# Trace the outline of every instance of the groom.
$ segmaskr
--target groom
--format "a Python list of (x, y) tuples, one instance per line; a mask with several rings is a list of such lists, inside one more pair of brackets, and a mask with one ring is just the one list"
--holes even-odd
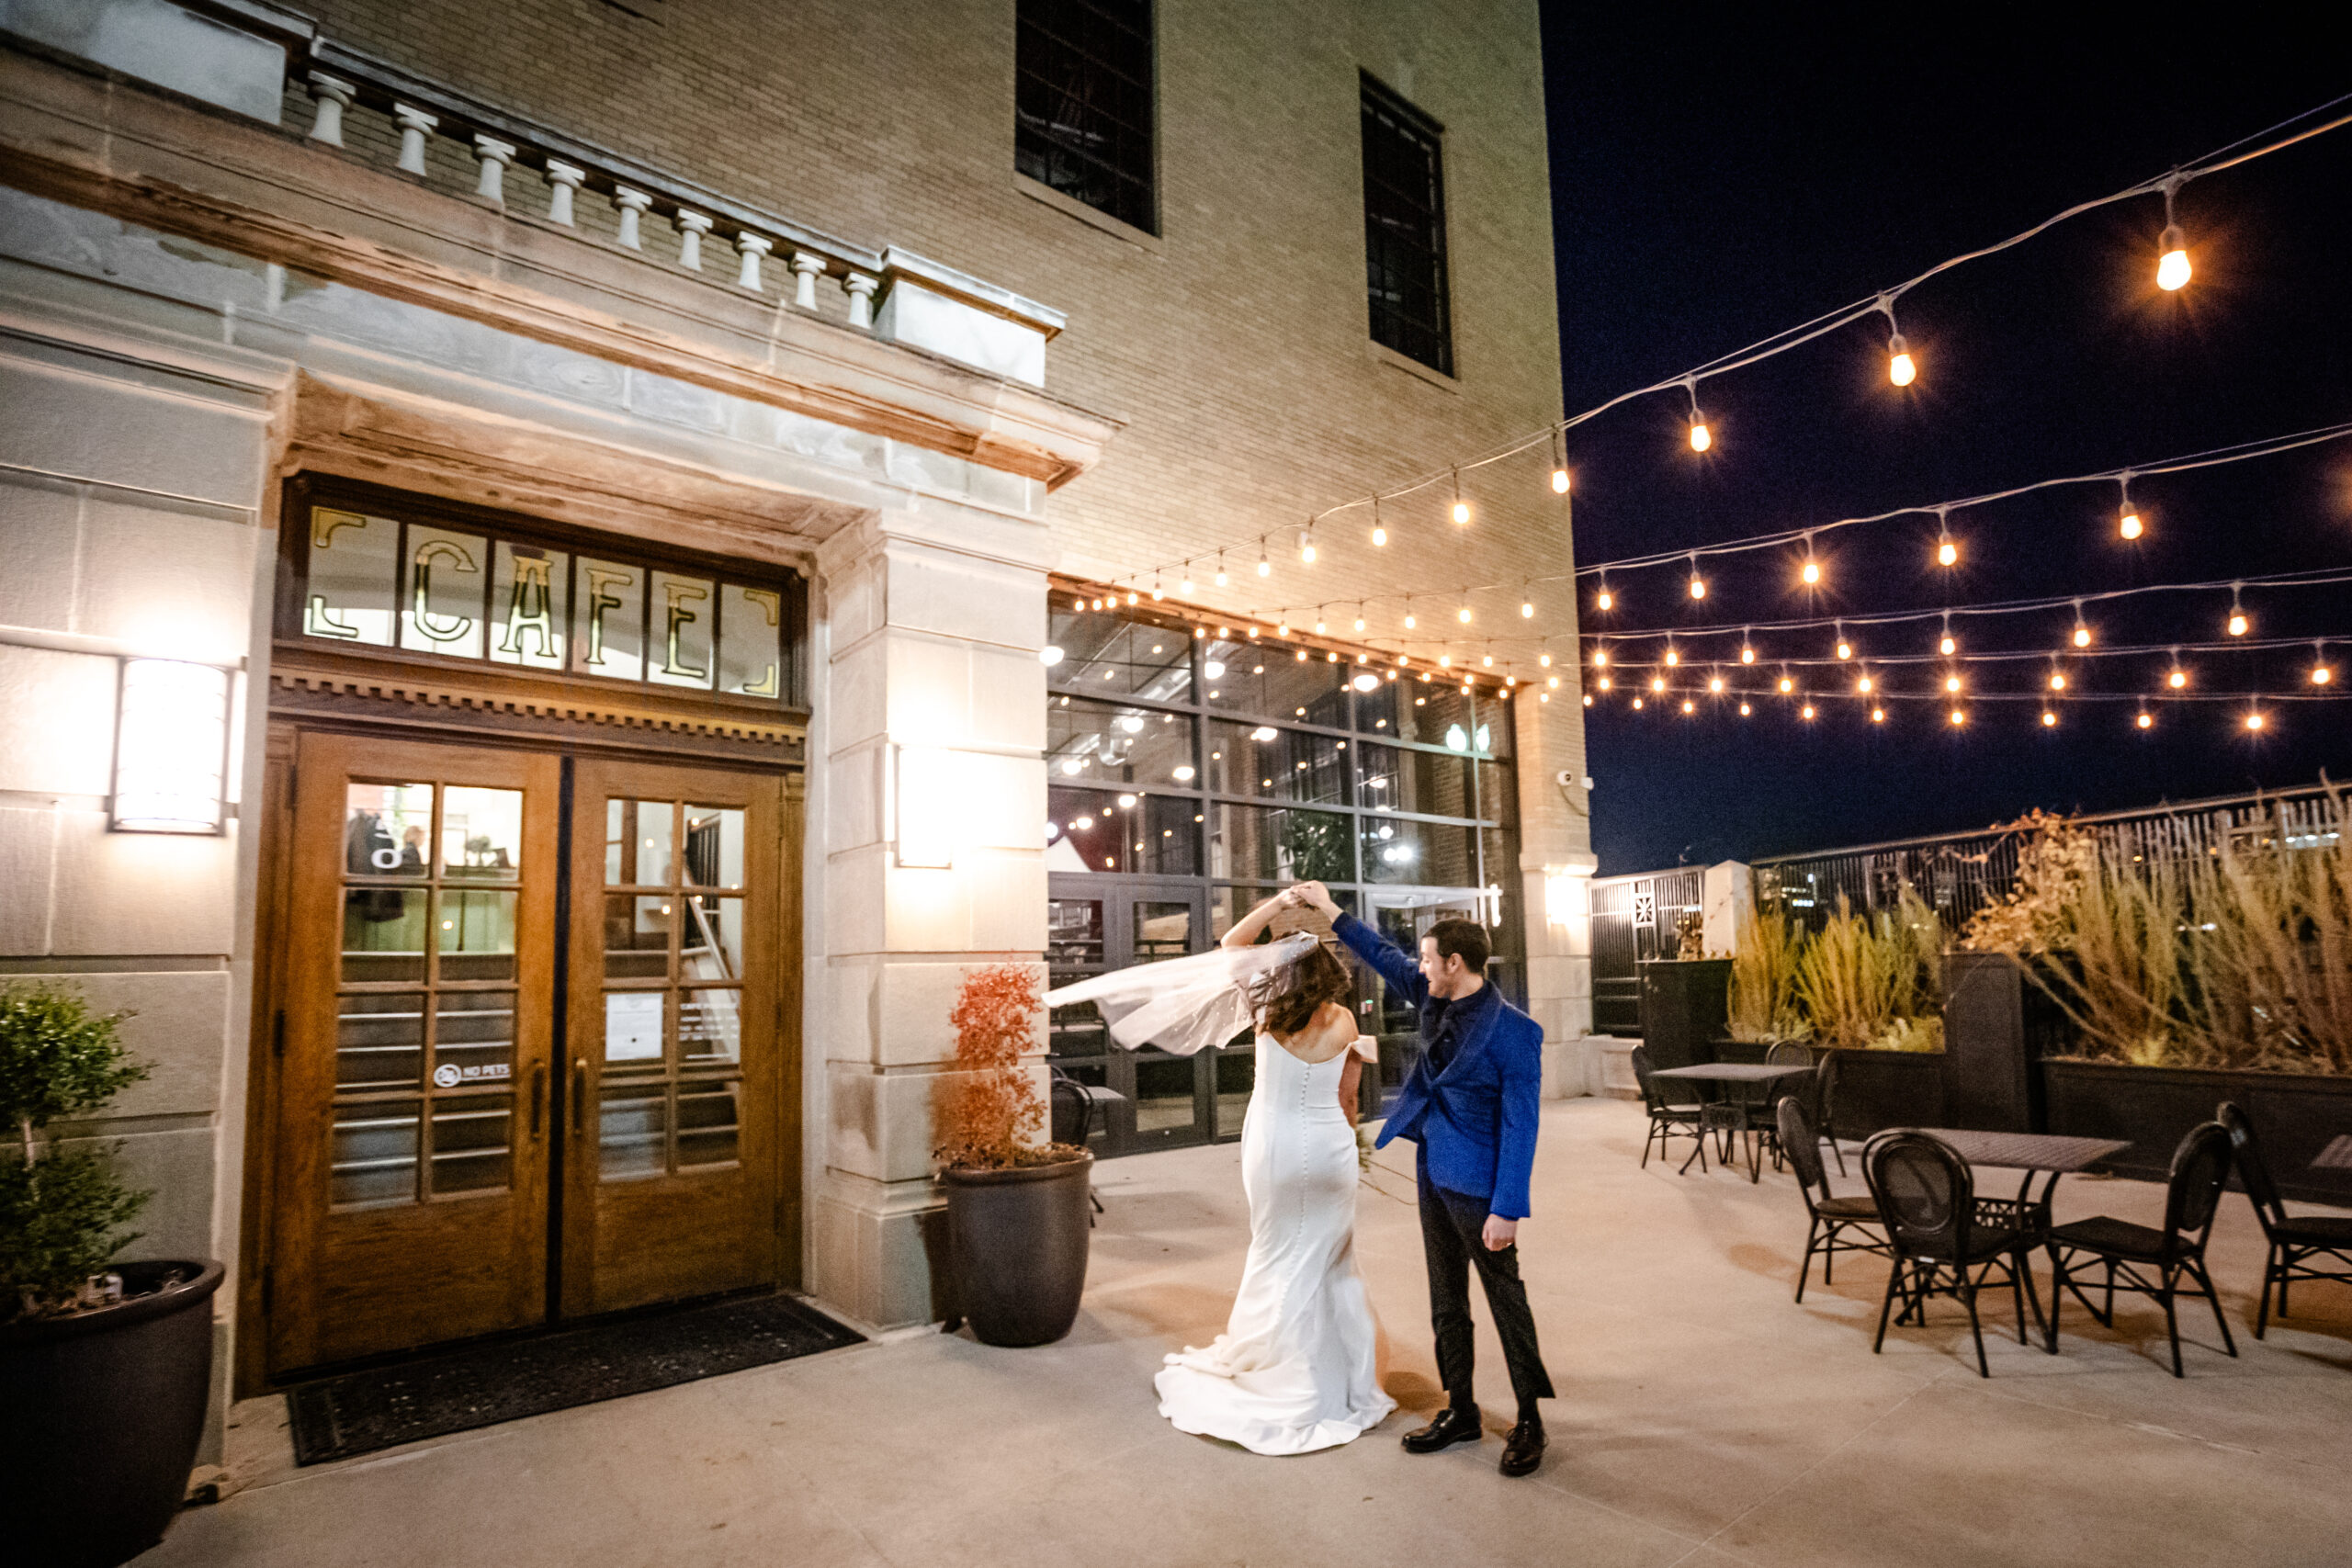
[(1404, 1448), (1423, 1454), (1482, 1437), (1473, 1386), (1474, 1337), (1466, 1276), (1475, 1263), (1504, 1349), (1519, 1412), (1499, 1464), (1504, 1476), (1524, 1476), (1538, 1469), (1547, 1441), (1537, 1401), (1553, 1395), (1519, 1270), (1515, 1241), (1518, 1222), (1529, 1213), (1528, 1189), (1540, 1108), (1541, 1027), (1486, 982), (1488, 938), (1481, 926), (1460, 918), (1440, 920), (1420, 939), (1419, 964), (1373, 929), (1342, 911), (1321, 882), (1306, 882), (1291, 891), (1330, 919), (1336, 936), (1418, 1008), (1422, 1053), (1399, 1091), (1377, 1144), (1400, 1136), (1416, 1141), (1419, 1199), (1439, 1370), (1450, 1404), (1430, 1424), (1404, 1436)]

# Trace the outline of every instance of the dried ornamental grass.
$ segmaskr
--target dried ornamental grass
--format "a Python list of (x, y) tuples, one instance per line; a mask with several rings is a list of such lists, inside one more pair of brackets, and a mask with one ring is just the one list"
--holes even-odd
[(1915, 1050), (1940, 1050), (1941, 925), (1933, 911), (1906, 886), (1896, 911), (1856, 916), (1841, 893), (1837, 912), (1804, 949), (1796, 967), (1794, 992), (1820, 1043), (1846, 1047)]
[[(2330, 1074), (2352, 1073), (2352, 840), (2339, 828), (2329, 843), (2298, 847), (2281, 831), (2252, 852), (2226, 846), (2188, 874), (2188, 905), (2192, 913), (2182, 945), (2199, 1004), (2195, 1020), (2205, 1055), (2226, 1066)], [(2331, 790), (2338, 823), (2345, 822), (2342, 795)]]
[(1035, 1037), (1042, 1002), (1035, 973), (1020, 965), (1002, 964), (968, 971), (949, 1020), (957, 1033), (954, 1077), (943, 1090), (935, 1108), (936, 1156), (947, 1166), (988, 1169), (1055, 1163), (1081, 1156), (1083, 1152), (1070, 1145), (1040, 1142), (1046, 1110), (1031, 1076), (1022, 1068), (1022, 1057)]
[(1732, 959), (1727, 1030), (1733, 1039), (1747, 1043), (1801, 1038), (1805, 1032), (1805, 1020), (1796, 999), (1796, 978), (1805, 942), (1803, 928), (1777, 911), (1762, 912), (1740, 925)]

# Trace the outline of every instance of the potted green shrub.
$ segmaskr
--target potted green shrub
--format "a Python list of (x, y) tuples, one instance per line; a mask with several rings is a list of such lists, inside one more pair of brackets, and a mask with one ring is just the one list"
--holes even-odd
[(936, 1106), (937, 1147), (947, 1200), (954, 1312), (983, 1343), (1012, 1348), (1047, 1343), (1064, 1337), (1075, 1321), (1085, 1281), (1089, 1248), (1091, 1153), (1072, 1145), (1039, 1142), (1046, 1111), (1034, 1081), (1022, 1068), (1022, 1055), (1035, 1037), (1043, 1001), (1033, 971), (1009, 964), (967, 972), (950, 1019), (958, 1040), (954, 1072)]
[(94, 1013), (74, 991), (21, 981), (0, 986), (0, 1120), (15, 1135), (0, 1146), (0, 1515), (11, 1551), (49, 1568), (113, 1568), (158, 1542), (181, 1503), (202, 1430), (211, 1376), (211, 1299), (223, 1276), (217, 1261), (112, 1262), (135, 1236), (123, 1231), (150, 1195), (131, 1190), (112, 1168), (109, 1150), (63, 1145), (45, 1132), (52, 1122), (91, 1114), (146, 1073), (117, 1038), (122, 1016)]

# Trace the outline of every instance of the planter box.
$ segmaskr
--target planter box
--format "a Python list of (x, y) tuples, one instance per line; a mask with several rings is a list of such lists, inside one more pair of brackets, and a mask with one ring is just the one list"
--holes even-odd
[(1731, 960), (1652, 960), (1640, 964), (1641, 1032), (1654, 1066), (1663, 1068), (1700, 1065), (1713, 1061), (1711, 1042), (1723, 1035), (1726, 1027)]
[(1943, 1010), (1948, 1126), (1975, 1130), (2026, 1133), (2041, 1124), (2041, 1083), (2033, 1069), (2028, 1019), (2029, 1002), (2040, 999), (2038, 991), (2029, 995), (2022, 968), (2007, 954), (1956, 952), (1946, 955)]
[(1944, 1053), (1889, 1051), (1815, 1046), (1816, 1060), (1835, 1050), (1839, 1061), (1835, 1129), (1842, 1139), (1861, 1138), (1889, 1127), (1951, 1126), (1948, 1122)]
[(2352, 1205), (2352, 1171), (2311, 1168), (2311, 1162), (2334, 1136), (2352, 1131), (2352, 1077), (2199, 1069), (2140, 1067), (2114, 1064), (2052, 1060), (2041, 1063), (2051, 1134), (2130, 1139), (2133, 1146), (2106, 1163), (2116, 1174), (2164, 1180), (2176, 1145), (2190, 1128), (2212, 1118), (2217, 1103), (2229, 1100), (2245, 1110), (2256, 1124), (2274, 1180), (2285, 1196), (2301, 1201)]

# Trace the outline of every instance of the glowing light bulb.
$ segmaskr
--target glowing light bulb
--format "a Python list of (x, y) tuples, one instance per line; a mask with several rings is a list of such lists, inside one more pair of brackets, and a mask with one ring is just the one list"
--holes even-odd
[(1792, 678), (1784, 676), (1781, 678), (1778, 683), (1778, 689), (1781, 694), (1786, 694), (1793, 692), (1794, 685)]
[(1951, 724), (1956, 727), (1963, 725), (1965, 721), (1965, 716), (1962, 710), (1956, 707), (1950, 711), (1948, 717)]
[(2073, 644), (2078, 648), (2087, 648), (2092, 644), (2093, 635), (2088, 626), (2077, 625), (2073, 634)]
[(1302, 562), (1306, 564), (1312, 564), (1317, 558), (1317, 549), (1311, 538), (1302, 543), (1300, 552)]
[(1720, 676), (1710, 678), (1709, 687), (1710, 693), (1720, 694), (1724, 688), (1724, 682)]
[(2233, 637), (2242, 637), (2247, 633), (2250, 624), (2247, 617), (2241, 612), (2233, 612), (2227, 624), (2227, 633)]
[(1596, 649), (1592, 661), (1595, 667), (1605, 667), (1608, 661), (1608, 656), (1605, 649)]
[(1815, 708), (1808, 703), (1801, 710), (1801, 718), (1809, 721), (1815, 717)]
[(1261, 555), (1261, 558), (1257, 565), (1257, 574), (1263, 578), (1271, 575), (1271, 565), (1270, 560)]
[(2162, 251), (2156, 273), (2156, 282), (2159, 288), (2168, 292), (2178, 291), (2191, 279), (2192, 267), (2185, 248), (2185, 237), (2177, 224), (2166, 228), (2160, 241)]
[(1325, 635), (1327, 631), (1327, 623), (1319, 617), (1315, 624), (1315, 631), (1317, 635)]
[(2137, 727), (2143, 729), (2152, 728), (2154, 722), (2153, 716), (2145, 712), (2140, 712), (2136, 716), (2135, 722)]
[(1465, 501), (1456, 499), (1453, 504), (1451, 513), (1453, 522), (1458, 525), (1467, 525), (1471, 519), (1471, 513), (1469, 505)]
[(1874, 723), (1884, 723), (1884, 708), (1874, 706), (1870, 714), (1871, 721)]
[(1704, 453), (1712, 444), (1711, 434), (1708, 427), (1703, 422), (1694, 419), (1690, 427), (1690, 446), (1695, 453)]
[(1663, 693), (1666, 689), (1666, 682), (1664, 677), (1653, 677), (1651, 683), (1652, 692)]
[(2041, 721), (2045, 728), (2055, 727), (2058, 722), (2057, 716), (2052, 712), (2045, 710), (2041, 713)]
[(1742, 664), (1752, 665), (1756, 660), (1756, 655), (1752, 647), (1744, 645), (1741, 650), (1740, 658)]
[(1564, 466), (1554, 469), (1551, 476), (1551, 487), (1555, 493), (1564, 494), (1569, 492), (1571, 482), (1570, 474)]
[(1457, 615), (1458, 621), (1463, 624), (1470, 624), (1474, 618), (1472, 609), (1465, 604), (1459, 608)]
[(1957, 694), (1962, 690), (1962, 679), (1956, 674), (1946, 677), (1945, 687), (1948, 693)]
[(1613, 681), (1609, 677), (1604, 676), (1598, 682), (1598, 686), (1600, 691), (1607, 692), (1613, 689)]
[(2324, 664), (2317, 664), (2311, 670), (2309, 677), (2312, 683), (2318, 685), (2324, 685), (2332, 682), (2333, 673), (2331, 667)]
[(2120, 514), (2119, 522), (2119, 531), (2121, 537), (2127, 540), (2136, 540), (2142, 536), (2143, 530), (2143, 521), (2135, 510), (2127, 507)]
[(1188, 596), (1195, 592), (1195, 583), (1190, 577), (1186, 577), (1180, 582), (1180, 592)]
[(2259, 713), (2250, 713), (2245, 717), (2245, 728), (2250, 731), (2259, 731), (2265, 727), (2265, 716)]
[(1531, 601), (1523, 601), (1521, 609), (1521, 613), (1523, 618), (1532, 618), (1535, 613), (1535, 608)]
[(1408, 610), (1404, 618), (1403, 625), (1408, 630), (1417, 628), (1417, 617)]
[(1837, 645), (1836, 649), (1837, 658), (1841, 660), (1849, 660), (1852, 656), (1852, 650), (1850, 643), (1841, 639)]
[(1939, 652), (1944, 655), (1949, 656), (1956, 652), (1956, 639), (1947, 634), (1939, 640)]
[(2056, 691), (2064, 691), (2067, 685), (2066, 679), (2063, 673), (2052, 673), (2049, 679), (2049, 683), (2052, 690)]
[(1547, 678), (1546, 686), (1551, 689), (1557, 689), (1561, 683), (1561, 678), (1555, 675)]
[(1384, 525), (1375, 525), (1372, 531), (1372, 543), (1376, 547), (1385, 547), (1388, 541), (1387, 532)]
[(1679, 662), (1679, 651), (1668, 648), (1665, 656), (1665, 662), (1669, 667), (1678, 667)]
[(2167, 683), (2173, 690), (2184, 689), (2189, 682), (2186, 671), (2175, 668), (2167, 676)]
[(1363, 615), (1360, 615), (1353, 619), (1352, 629), (1360, 634), (1367, 628), (1367, 620)]
[(1229, 574), (1221, 564), (1215, 576), (1214, 581), (1216, 586), (1222, 588), (1229, 585)]
[(1889, 374), (1892, 384), (1898, 388), (1910, 386), (1916, 378), (1916, 366), (1902, 334), (1896, 332), (1889, 340)]
[(1490, 653), (1483, 656), (1482, 660), (1482, 667), (1491, 668), (1495, 662), (1493, 657)]
[(1859, 694), (1868, 694), (1873, 690), (1873, 680), (1866, 675), (1858, 679), (1855, 686)]
[(1704, 581), (1694, 574), (1690, 580), (1689, 588), (1690, 596), (1694, 600), (1702, 600), (1706, 596), (1707, 589)]
[(1809, 558), (1804, 562), (1801, 571), (1802, 581), (1809, 585), (1817, 584), (1821, 579), (1821, 569), (1817, 561)]
[(1553, 657), (1547, 651), (1539, 655), (1539, 666), (1544, 668), (1550, 668), (1554, 661)]
[(1613, 609), (1613, 596), (1608, 590), (1602, 590), (1599, 594), (1596, 601), (1598, 608), (1604, 611)]
[(1637, 696), (1633, 699), (1631, 705), (1635, 710), (1641, 710), (1644, 706), (1644, 698)]
[(1946, 567), (1951, 567), (1956, 564), (1958, 554), (1956, 543), (1948, 538), (1939, 543), (1937, 558), (1939, 564)]

